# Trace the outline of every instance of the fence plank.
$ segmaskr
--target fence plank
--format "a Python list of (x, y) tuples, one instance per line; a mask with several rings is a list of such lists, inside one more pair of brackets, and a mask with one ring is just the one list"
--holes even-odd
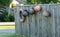
[(57, 5), (55, 10), (57, 19), (56, 18), (57, 22), (56, 20), (57, 24), (55, 25), (57, 26), (56, 31), (57, 35), (56, 33), (56, 37), (60, 37), (60, 5)]

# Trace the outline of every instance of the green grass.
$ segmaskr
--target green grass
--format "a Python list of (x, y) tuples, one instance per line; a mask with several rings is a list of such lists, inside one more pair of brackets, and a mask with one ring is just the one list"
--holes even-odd
[(0, 37), (27, 37), (25, 36), (13, 34), (4, 35), (2, 35), (4, 34), (0, 35)]

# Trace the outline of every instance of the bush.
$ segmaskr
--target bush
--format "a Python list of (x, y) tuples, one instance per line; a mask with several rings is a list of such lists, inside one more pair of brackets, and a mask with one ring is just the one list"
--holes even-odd
[(10, 14), (9, 16), (9, 20), (10, 22), (14, 22), (14, 14)]
[(3, 18), (2, 22), (8, 22), (9, 20), (8, 16), (8, 12), (4, 10), (2, 15), (4, 15), (0, 17), (4, 17)]
[(4, 12), (3, 10), (1, 15), (0, 13), (0, 22), (14, 22), (14, 14), (13, 13), (8, 16), (8, 12), (4, 10)]

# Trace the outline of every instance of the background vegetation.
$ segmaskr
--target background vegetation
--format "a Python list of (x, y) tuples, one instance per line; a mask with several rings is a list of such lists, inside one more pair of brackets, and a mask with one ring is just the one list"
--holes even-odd
[[(6, 10), (9, 6), (12, 1), (13, 0), (0, 0), (0, 22), (13, 22), (14, 20), (14, 14), (10, 14), (8, 17), (8, 10)], [(2, 13), (2, 14), (1, 15), (1, 13)]]
[(60, 1), (58, 0), (26, 0), (27, 3), (32, 4), (51, 4), (49, 3), (54, 4), (60, 3)]

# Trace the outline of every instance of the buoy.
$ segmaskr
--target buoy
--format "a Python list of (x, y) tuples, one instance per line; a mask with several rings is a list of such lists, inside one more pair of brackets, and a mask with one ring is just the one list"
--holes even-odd
[(34, 14), (35, 13), (33, 8), (29, 9), (29, 14)]
[(34, 9), (37, 13), (38, 12), (41, 10), (41, 6), (37, 5), (39, 6), (35, 6)]
[(24, 15), (20, 16), (20, 22), (24, 22), (24, 16), (22, 16)]
[(20, 22), (23, 22), (24, 21), (24, 17), (22, 13), (23, 11), (23, 9), (21, 9), (19, 10)]
[(50, 15), (49, 11), (44, 11), (43, 14), (43, 16), (47, 16), (46, 17)]
[(23, 10), (22, 15), (24, 16), (28, 16), (29, 12), (27, 10)]

